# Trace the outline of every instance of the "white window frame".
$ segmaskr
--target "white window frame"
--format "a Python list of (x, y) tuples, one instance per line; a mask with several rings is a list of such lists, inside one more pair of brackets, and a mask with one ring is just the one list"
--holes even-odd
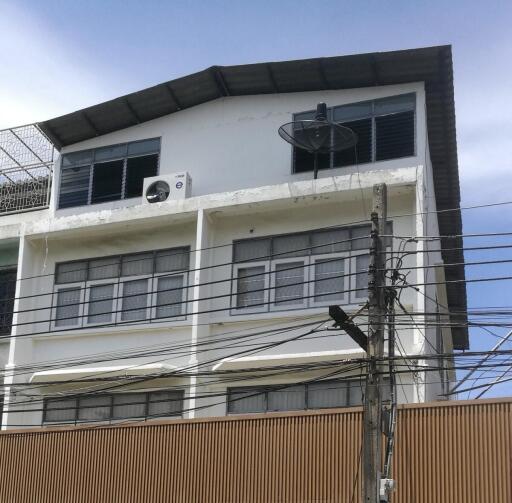
[[(350, 262), (351, 256), (349, 251), (335, 253), (314, 255), (310, 257), (311, 261), (310, 268), (310, 276), (311, 280), (309, 285), (310, 307), (322, 307), (331, 305), (334, 303), (348, 304), (350, 296)], [(343, 282), (343, 296), (341, 299), (333, 298), (329, 300), (319, 301), (315, 300), (316, 270), (316, 263), (320, 261), (324, 261), (327, 259), (344, 259), (344, 270), (343, 277), (339, 280)], [(318, 294), (321, 295), (330, 295), (328, 294)]]
[[(150, 310), (150, 320), (155, 322), (172, 321), (185, 320), (189, 311), (189, 291), (190, 289), (188, 285), (189, 275), (187, 270), (180, 271), (172, 271), (159, 273), (155, 273), (151, 279)], [(174, 277), (179, 276), (183, 277), (182, 298), (182, 307), (180, 315), (167, 317), (157, 317), (157, 310), (158, 280), (163, 277)]]
[[(127, 324), (150, 324), (156, 320), (172, 322), (185, 320), (190, 310), (189, 305), (191, 301), (189, 292), (190, 264), (190, 259), (183, 270), (174, 270), (156, 273), (152, 271), (144, 274), (135, 274), (128, 276), (121, 276), (121, 262), (117, 275), (113, 277), (100, 279), (82, 279), (81, 281), (54, 283), (52, 293), (51, 304), (49, 308), (51, 312), (51, 320), (49, 324), (49, 331), (63, 330), (75, 328), (92, 328), (106, 324), (116, 326)], [(181, 316), (156, 318), (156, 306), (157, 294), (156, 290), (158, 278), (162, 276), (179, 276), (183, 277), (182, 300), (183, 304)], [(137, 281), (144, 280), (148, 282), (146, 313), (146, 318), (139, 320), (122, 320), (122, 296), (124, 285), (127, 281)], [(113, 292), (112, 311), (113, 315), (110, 322), (88, 322), (89, 314), (90, 290), (96, 286), (107, 285), (114, 285)], [(79, 319), (77, 324), (57, 326), (56, 322), (58, 291), (71, 289), (80, 289)], [(143, 254), (151, 254), (154, 261), (158, 252), (171, 252), (175, 249), (186, 249), (190, 253), (189, 247), (185, 245), (179, 247), (145, 251), (141, 252), (84, 259), (76, 262), (86, 262), (86, 271), (90, 262), (101, 259), (118, 258), (122, 259), (128, 256)], [(152, 262), (154, 270), (156, 263)]]
[[(116, 322), (116, 318), (118, 302), (118, 280), (113, 278), (107, 278), (109, 279), (96, 280), (86, 283), (85, 288), (85, 298), (83, 318), (83, 327), (91, 327), (105, 325), (114, 325)], [(91, 288), (98, 286), (103, 286), (105, 285), (113, 285), (113, 293), (111, 318), (109, 322), (105, 321), (97, 322), (89, 322), (89, 308)]]
[(356, 290), (357, 274), (357, 270), (356, 266), (357, 262), (357, 257), (360, 256), (369, 255), (369, 251), (365, 250), (359, 250), (352, 252), (350, 262), (350, 304), (359, 304), (368, 300), (368, 292), (367, 288), (364, 292)]
[[(271, 273), (270, 274), (270, 293), (269, 298), (270, 302), (269, 306), (271, 311), (278, 311), (298, 309), (307, 307), (308, 286), (309, 266), (309, 256), (299, 257), (292, 257), (272, 260), (270, 266)], [(302, 303), (299, 298), (296, 303), (292, 304), (288, 303), (289, 304), (281, 303), (276, 303), (276, 266), (284, 264), (290, 264), (302, 261), (303, 265), (303, 286)], [(291, 273), (295, 270), (299, 271), (300, 268), (290, 270)]]
[[(115, 319), (117, 323), (125, 324), (136, 323), (149, 323), (151, 318), (152, 290), (152, 277), (147, 275), (136, 275), (132, 276), (124, 276), (119, 278), (118, 284), (117, 307)], [(124, 283), (135, 281), (141, 281), (145, 279), (147, 286), (147, 292), (145, 295), (147, 300), (145, 309), (146, 313), (145, 318), (134, 320), (122, 320), (123, 304)]]
[[(268, 310), (269, 302), (269, 287), (270, 283), (269, 264), (269, 260), (264, 261), (258, 261), (239, 263), (233, 265), (233, 283), (231, 299), (232, 299), (231, 307), (233, 314), (242, 313), (240, 314), (251, 313), (260, 313)], [(237, 303), (238, 297), (238, 272), (240, 269), (244, 269), (256, 267), (261, 267), (264, 266), (264, 282), (263, 301), (263, 305), (253, 306), (238, 307)]]
[[(84, 282), (74, 282), (72, 283), (63, 283), (54, 285), (53, 297), (54, 301), (51, 311), (51, 330), (65, 330), (80, 327), (83, 325), (83, 318), (85, 302)], [(57, 310), (58, 294), (60, 290), (73, 290), (76, 289), (80, 289), (80, 297), (78, 309), (77, 322), (76, 324), (57, 325)]]

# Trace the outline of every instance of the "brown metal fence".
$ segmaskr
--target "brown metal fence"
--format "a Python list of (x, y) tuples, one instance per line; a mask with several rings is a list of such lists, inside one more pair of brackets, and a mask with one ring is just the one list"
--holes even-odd
[[(96, 427), (8, 432), (0, 434), (0, 502), (195, 502), (360, 502), (360, 479), (361, 409), (344, 409), (309, 413), (261, 415), (107, 427)], [(397, 503), (512, 503), (512, 399), (502, 399), (403, 406), (399, 412), (394, 472), (397, 488), (393, 501)]]

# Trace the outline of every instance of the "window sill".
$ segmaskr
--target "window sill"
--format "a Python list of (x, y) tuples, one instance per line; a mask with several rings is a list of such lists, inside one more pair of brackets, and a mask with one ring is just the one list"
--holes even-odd
[(130, 323), (114, 325), (107, 327), (94, 327), (94, 326), (78, 328), (78, 327), (66, 329), (55, 329), (46, 333), (32, 336), (33, 339), (40, 339), (52, 337), (79, 337), (103, 335), (124, 335), (128, 333), (138, 333), (142, 331), (147, 332), (157, 332), (163, 330), (187, 328), (192, 326), (190, 320), (185, 319), (177, 321), (170, 321), (146, 323), (139, 323), (135, 322), (131, 325)]
[[(250, 310), (240, 309), (232, 309), (229, 315), (222, 316), (222, 318), (216, 318), (212, 319), (212, 324), (237, 321), (254, 321), (279, 318), (300, 318), (318, 315), (324, 315), (328, 317), (328, 305), (307, 307), (301, 306), (291, 309), (287, 309), (255, 312)], [(366, 301), (362, 301), (359, 303), (343, 304), (343, 309), (349, 313), (354, 312), (358, 310), (365, 305)], [(334, 300), (331, 304), (337, 304)]]

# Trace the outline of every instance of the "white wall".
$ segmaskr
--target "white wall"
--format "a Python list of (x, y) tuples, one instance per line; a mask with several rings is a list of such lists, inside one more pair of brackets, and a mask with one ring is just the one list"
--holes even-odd
[[(193, 197), (182, 204), (139, 206), (141, 199), (55, 211), (55, 193), (50, 212), (19, 227), (23, 242), (24, 277), (38, 276), (22, 282), (20, 306), (23, 320), (15, 334), (25, 336), (11, 341), (12, 364), (51, 361), (56, 355), (65, 359), (160, 345), (208, 343), (208, 351), (189, 351), (169, 355), (167, 361), (178, 366), (197, 361), (207, 368), (239, 349), (240, 341), (215, 345), (216, 340), (287, 324), (306, 318), (321, 320), (327, 316), (327, 308), (232, 316), (229, 310), (231, 279), (232, 241), (238, 239), (295, 232), (367, 220), (371, 205), (370, 190), (373, 180), (388, 181), (393, 187), (388, 207), (389, 219), (393, 221), (395, 234), (406, 236), (437, 233), (437, 220), (434, 215), (420, 216), (414, 213), (435, 210), (432, 175), (426, 140), (423, 84), (405, 85), (352, 90), (225, 98), (66, 148), (63, 153), (158, 136), (162, 138), (161, 173), (189, 170), (193, 180)], [(189, 300), (201, 311), (214, 311), (157, 327), (147, 325), (91, 329), (56, 334), (48, 330), (55, 266), (56, 262), (158, 249), (184, 245), (206, 249), (200, 254), (192, 252), (191, 267), (208, 268), (190, 278), (203, 286), (188, 289)], [(291, 175), (291, 148), (277, 136), (277, 127), (291, 119), (291, 113), (313, 108), (321, 100), (330, 106), (404, 93), (417, 92), (417, 157), (359, 166), (360, 178), (354, 166), (323, 172), (319, 183), (295, 184), (289, 182), (311, 179), (311, 173)], [(260, 351), (261, 355), (291, 354), (335, 350), (356, 350), (356, 346), (346, 335), (330, 336), (322, 337), (313, 336)], [(428, 352), (423, 335), (416, 329), (398, 327), (398, 333), (405, 353)], [(402, 375), (402, 381), (408, 383), (400, 401), (414, 401), (436, 396), (438, 388), (425, 392), (421, 383), (415, 387), (413, 377)], [(412, 311), (426, 310), (425, 296), (408, 289), (402, 293), (401, 302)], [(196, 406), (211, 404), (211, 408), (198, 411), (198, 415), (225, 414), (225, 399), (199, 398)], [(197, 391), (223, 392), (227, 385), (203, 377), (196, 382)], [(420, 269), (410, 274), (418, 284), (433, 276), (427, 270)], [(301, 332), (297, 329), (285, 335), (270, 335), (265, 341), (276, 343)], [(42, 420), (40, 410), (26, 415), (27, 424)], [(419, 256), (406, 257), (404, 267), (417, 265)], [(20, 422), (18, 415), (9, 419), (9, 424)], [(127, 210), (110, 211), (127, 205), (135, 206)], [(426, 330), (427, 339), (433, 339), (432, 330)], [(440, 259), (432, 253), (427, 262)], [(59, 184), (58, 169), (53, 191)], [(216, 299), (197, 301), (211, 296), (221, 296)], [(228, 264), (221, 267), (209, 268), (213, 264)], [(352, 177), (330, 177), (352, 173)], [(271, 185), (264, 189), (244, 190)], [(284, 195), (283, 184), (290, 190)], [(30, 374), (20, 379), (28, 382)]]
[[(132, 127), (66, 147), (62, 150), (63, 154), (75, 151), (154, 137), (161, 137), (160, 174), (189, 171), (193, 181), (193, 196), (309, 179), (313, 177), (311, 173), (291, 174), (291, 147), (278, 136), (277, 129), (283, 124), (291, 121), (293, 113), (313, 109), (322, 100), (329, 106), (339, 105), (411, 92), (417, 92), (417, 157), (359, 165), (359, 171), (414, 166), (424, 155), (426, 137), (423, 82), (406, 84), (357, 89), (232, 97), (223, 98), (210, 102)], [(139, 198), (130, 200), (94, 205), (95, 210), (139, 204)], [(356, 171), (355, 166), (320, 172), (320, 176), (332, 176)], [(53, 185), (52, 208), (56, 205), (56, 191), (59, 185), (59, 168), (57, 162), (55, 183)], [(77, 208), (57, 210), (57, 215), (72, 214), (83, 210)], [(83, 211), (91, 211), (86, 206)]]

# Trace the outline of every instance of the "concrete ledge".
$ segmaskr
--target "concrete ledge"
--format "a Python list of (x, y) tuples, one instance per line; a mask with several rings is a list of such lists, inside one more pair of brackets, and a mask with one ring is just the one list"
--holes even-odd
[[(197, 210), (202, 209), (211, 212), (237, 213), (247, 211), (254, 211), (255, 206), (264, 209), (275, 209), (286, 206), (292, 201), (310, 203), (331, 199), (335, 193), (345, 200), (361, 198), (361, 191), (366, 192), (376, 183), (387, 183), (391, 193), (402, 187), (415, 185), (417, 178), (417, 166), (407, 168), (401, 168), (394, 170), (380, 170), (302, 181), (206, 195), (180, 200), (174, 200), (152, 205), (140, 205), (120, 209), (96, 211), (63, 217), (41, 219), (25, 223), (24, 235), (31, 239), (54, 234), (61, 235), (78, 230), (85, 231), (93, 229), (100, 232), (111, 228), (144, 226), (149, 223), (156, 224), (160, 222), (171, 223), (182, 223), (195, 221)], [(9, 229), (0, 229), (0, 239), (6, 239), (16, 229), (9, 227)]]

